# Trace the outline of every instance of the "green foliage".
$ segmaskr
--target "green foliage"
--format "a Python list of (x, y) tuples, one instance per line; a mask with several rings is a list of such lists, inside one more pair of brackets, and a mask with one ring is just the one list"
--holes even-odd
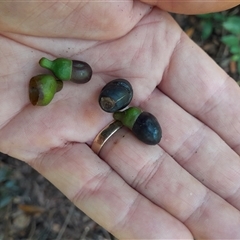
[(225, 12), (221, 13), (214, 13), (199, 15), (198, 16), (201, 20), (202, 35), (202, 39), (204, 40), (208, 39), (211, 35), (213, 31), (214, 27), (217, 28), (223, 28), (227, 33), (227, 35), (221, 37), (221, 41), (229, 48), (229, 52), (231, 53), (231, 60), (237, 62), (238, 71), (240, 74), (240, 17), (238, 16), (230, 16)]
[(214, 28), (217, 28), (221, 26), (222, 22), (224, 22), (226, 18), (225, 14), (221, 13), (208, 13), (210, 14), (205, 14), (197, 15), (201, 20), (201, 29), (202, 31), (201, 36), (203, 40), (204, 40), (208, 39), (211, 35), (213, 31)]
[(227, 18), (226, 21), (223, 22), (223, 27), (231, 33), (239, 36), (240, 34), (240, 17), (238, 16), (231, 16)]
[(13, 198), (13, 197), (17, 195), (19, 191), (19, 187), (17, 185), (16, 181), (12, 179), (11, 178), (12, 173), (10, 169), (6, 167), (2, 167), (0, 170), (0, 209), (6, 207)]
[(227, 30), (229, 33), (229, 35), (223, 36), (221, 39), (222, 42), (228, 46), (229, 50), (232, 55), (231, 60), (237, 62), (238, 73), (239, 72), (240, 74), (240, 17), (238, 16), (230, 16), (232, 17), (228, 17), (223, 23), (223, 28)]
[(213, 25), (212, 21), (208, 19), (209, 20), (202, 21), (201, 25), (202, 29), (202, 31), (201, 36), (203, 40), (204, 40), (208, 39), (211, 35), (213, 30)]

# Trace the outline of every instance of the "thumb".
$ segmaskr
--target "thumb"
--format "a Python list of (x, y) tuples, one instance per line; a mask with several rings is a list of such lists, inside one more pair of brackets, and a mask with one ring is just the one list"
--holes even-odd
[(140, 0), (143, 2), (151, 5), (156, 6), (163, 10), (170, 12), (176, 13), (187, 14), (199, 14), (222, 11), (229, 9), (240, 4), (240, 0), (227, 1), (219, 0), (210, 0), (206, 2), (203, 3), (202, 1), (194, 0), (177, 1), (175, 0), (166, 1), (150, 0)]

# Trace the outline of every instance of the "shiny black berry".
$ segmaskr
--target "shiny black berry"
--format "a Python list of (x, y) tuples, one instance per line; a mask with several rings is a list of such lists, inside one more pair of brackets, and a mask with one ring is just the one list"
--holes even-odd
[(132, 99), (133, 95), (133, 90), (131, 85), (127, 80), (123, 79), (115, 79), (108, 83), (104, 86), (100, 93), (99, 100), (99, 104), (102, 109), (107, 112), (111, 112), (112, 113), (120, 110), (128, 106)]

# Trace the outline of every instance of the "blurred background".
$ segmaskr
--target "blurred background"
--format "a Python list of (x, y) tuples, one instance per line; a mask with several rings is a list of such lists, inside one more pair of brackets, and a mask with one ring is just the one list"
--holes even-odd
[[(75, 240), (79, 239), (84, 240), (116, 240), (113, 236), (78, 209), (51, 184), (34, 170), (26, 164), (4, 154), (0, 153), (0, 240), (71, 240)], [(189, 37), (195, 42), (208, 54), (232, 77), (240, 84), (240, 6), (220, 13), (188, 16), (175, 14), (172, 15)]]

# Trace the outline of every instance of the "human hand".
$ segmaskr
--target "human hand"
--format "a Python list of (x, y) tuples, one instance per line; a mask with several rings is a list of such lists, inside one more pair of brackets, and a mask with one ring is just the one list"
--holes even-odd
[[(186, 36), (168, 14), (159, 10), (150, 11), (148, 6), (144, 13), (144, 6), (141, 18), (138, 23), (121, 38), (110, 41), (90, 41), (78, 39), (44, 38), (25, 36), (12, 33), (2, 33), (0, 41), (2, 49), (1, 70), (0, 150), (24, 161), (31, 165), (56, 186), (83, 211), (118, 238), (200, 238), (227, 238), (236, 239), (240, 237), (239, 188), (240, 177), (239, 146), (239, 108), (237, 103), (240, 97), (239, 87), (204, 53)], [(121, 129), (104, 145), (99, 158), (89, 147), (97, 133), (112, 120), (111, 114), (104, 113), (100, 108), (97, 101), (100, 90), (107, 82), (118, 77), (123, 77), (130, 81), (134, 90), (134, 97), (132, 103), (152, 113), (158, 118), (163, 130), (163, 137), (159, 146), (147, 146), (140, 142), (127, 129)], [(94, 74), (91, 81), (84, 85), (77, 85), (73, 83), (65, 83), (62, 91), (58, 93), (47, 107), (35, 107), (30, 104), (28, 98), (28, 82), (32, 76), (46, 71), (40, 68), (37, 63), (42, 56), (53, 57), (63, 56), (86, 61), (92, 66)]]
[(192, 0), (180, 2), (174, 0), (170, 1), (162, 1), (150, 0), (134, 1), (130, 0), (122, 1), (110, 1), (105, 4), (95, 1), (56, 1), (42, 1), (24, 2), (6, 1), (1, 3), (0, 14), (0, 31), (12, 32), (21, 34), (48, 37), (78, 38), (90, 40), (107, 40), (122, 36), (129, 32), (143, 17), (151, 11), (150, 6), (156, 6), (163, 10), (177, 13), (192, 14), (211, 12), (224, 10), (235, 6), (239, 4), (240, 0), (227, 1), (217, 0), (211, 0), (203, 4), (201, 1)]

